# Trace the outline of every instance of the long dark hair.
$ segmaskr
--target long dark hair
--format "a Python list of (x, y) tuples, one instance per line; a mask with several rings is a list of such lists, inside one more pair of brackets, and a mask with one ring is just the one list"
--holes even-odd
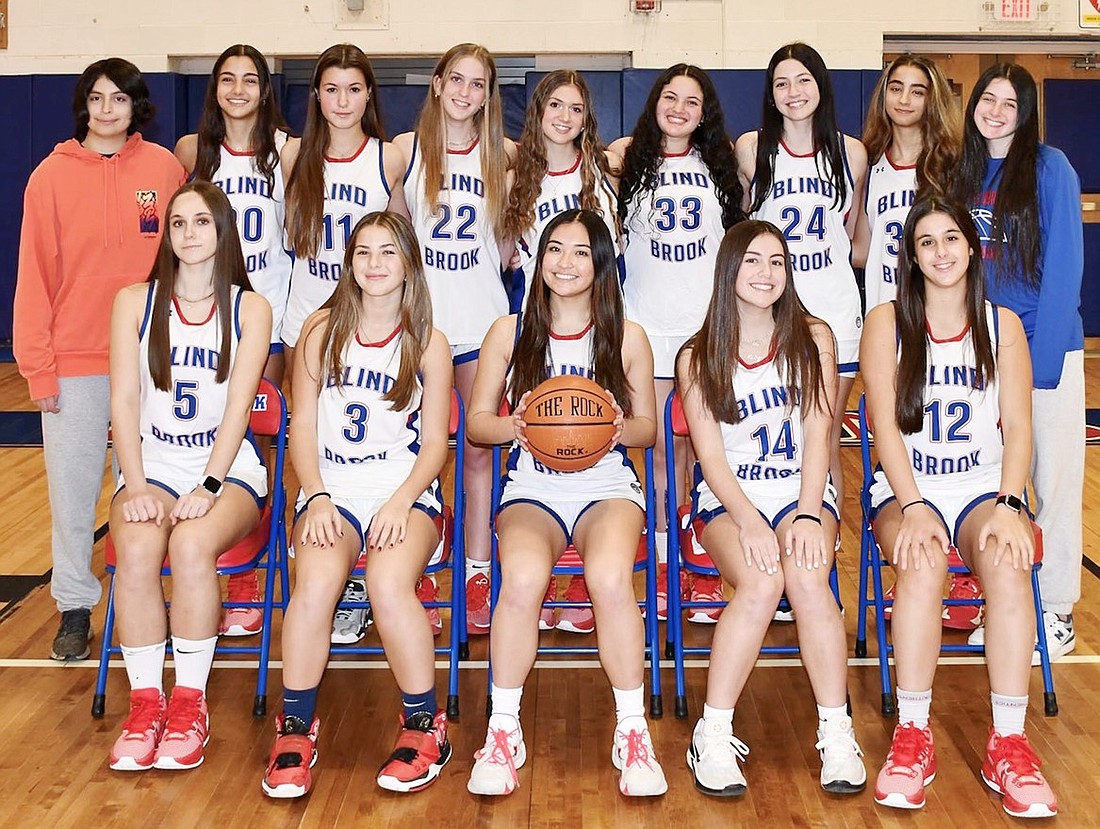
[(727, 229), (746, 217), (742, 209), (743, 189), (737, 174), (737, 166), (730, 140), (725, 128), (724, 116), (715, 86), (706, 72), (693, 64), (679, 63), (663, 71), (655, 81), (631, 135), (632, 140), (625, 153), (619, 192), (618, 209), (620, 219), (626, 221), (632, 203), (639, 192), (650, 190), (651, 199), (656, 186), (658, 172), (663, 160), (663, 135), (656, 121), (656, 107), (664, 88), (676, 77), (685, 76), (697, 81), (703, 93), (702, 119), (690, 137), (689, 144), (697, 150), (711, 177), (722, 212), (722, 225)]
[(738, 423), (741, 419), (737, 403), (737, 391), (732, 382), (738, 363), (740, 328), (736, 291), (737, 276), (746, 252), (754, 240), (763, 235), (772, 236), (782, 244), (787, 286), (771, 308), (775, 329), (773, 347), (777, 364), (788, 389), (788, 410), (800, 401), (802, 406), (825, 410), (829, 407), (823, 385), (820, 354), (811, 330), (811, 318), (799, 299), (794, 287), (792, 266), (787, 244), (782, 232), (770, 222), (748, 219), (727, 231), (719, 247), (715, 268), (714, 287), (702, 328), (679, 349), (692, 349), (688, 369), (691, 384), (697, 384), (705, 406), (719, 422)]
[(195, 193), (201, 197), (212, 215), (217, 235), (217, 243), (213, 271), (214, 307), (221, 333), (219, 352), (221, 356), (215, 376), (216, 383), (225, 382), (229, 376), (234, 317), (231, 299), (231, 287), (236, 286), (243, 290), (251, 290), (237, 232), (233, 211), (228, 199), (220, 188), (208, 182), (193, 181), (180, 187), (169, 200), (165, 213), (168, 225), (162, 235), (157, 255), (148, 279), (156, 284), (149, 323), (149, 367), (154, 386), (161, 391), (171, 391), (171, 379), (169, 318), (179, 259), (172, 247), (171, 234), (172, 210), (178, 198), (187, 193)]
[(131, 99), (131, 122), (127, 129), (127, 135), (132, 135), (140, 130), (155, 116), (156, 108), (151, 99), (148, 87), (141, 73), (134, 64), (122, 58), (113, 57), (97, 61), (86, 67), (78, 80), (73, 92), (72, 109), (74, 120), (74, 137), (81, 142), (86, 138), (89, 130), (89, 113), (86, 100), (99, 77), (106, 77)]
[(197, 148), (194, 175), (196, 179), (211, 181), (220, 165), (222, 144), (226, 134), (224, 115), (218, 103), (218, 91), (222, 67), (230, 57), (247, 57), (254, 65), (259, 83), (259, 105), (249, 142), (249, 149), (254, 153), (253, 166), (266, 180), (270, 190), (274, 192), (274, 176), (279, 157), (275, 141), (275, 130), (290, 131), (279, 110), (275, 96), (270, 72), (266, 60), (252, 45), (236, 44), (223, 51), (214, 64), (206, 90), (197, 135)]
[(311, 257), (317, 253), (324, 209), (324, 156), (329, 144), (330, 133), (328, 124), (321, 112), (319, 94), (322, 76), (328, 68), (357, 69), (363, 76), (368, 92), (368, 98), (360, 124), (365, 136), (382, 140), (384, 136), (379, 105), (378, 85), (369, 60), (362, 50), (352, 44), (338, 44), (328, 48), (319, 57), (312, 74), (306, 123), (297, 157), (286, 187), (286, 219), (288, 240), (295, 255)]
[(940, 197), (918, 198), (908, 213), (903, 233), (904, 255), (899, 257), (898, 293), (896, 303), (896, 322), (899, 345), (896, 384), (896, 417), (899, 428), (904, 434), (914, 434), (922, 431), (924, 420), (924, 391), (927, 380), (928, 329), (927, 325), (925, 279), (916, 262), (916, 226), (925, 217), (934, 213), (944, 214), (954, 222), (963, 234), (971, 251), (966, 278), (966, 313), (976, 365), (975, 388), (981, 388), (995, 377), (995, 362), (985, 307), (985, 288), (982, 273), (981, 242), (975, 226), (966, 208), (956, 200)]
[[(828, 179), (834, 190), (834, 208), (842, 205), (847, 197), (848, 190), (843, 143), (836, 117), (835, 98), (829, 73), (821, 55), (813, 47), (801, 42), (794, 42), (781, 47), (771, 57), (766, 73), (761, 127), (758, 136), (752, 205), (749, 212), (758, 211), (769, 196), (773, 183), (775, 163), (783, 133), (783, 117), (776, 107), (773, 86), (776, 67), (784, 60), (792, 59), (801, 63), (810, 73), (818, 86), (820, 101), (812, 117), (813, 147), (820, 174)], [(829, 169), (823, 170), (816, 156), (823, 156)]]
[(576, 223), (583, 225), (588, 233), (595, 276), (590, 295), (594, 350), (594, 380), (602, 386), (610, 390), (626, 416), (632, 415), (631, 388), (626, 377), (622, 360), (624, 313), (613, 242), (604, 220), (595, 211), (574, 209), (558, 214), (549, 222), (539, 241), (532, 292), (523, 316), (520, 334), (512, 355), (512, 374), (508, 392), (513, 408), (524, 394), (548, 378), (547, 361), (552, 319), (550, 304), (551, 291), (542, 277), (543, 261), (548, 243), (559, 226)]
[(955, 198), (973, 208), (978, 205), (990, 158), (987, 143), (977, 128), (974, 117), (976, 107), (992, 81), (1002, 78), (1010, 82), (1017, 95), (1017, 127), (1001, 169), (991, 223), (990, 241), (997, 278), (1015, 279), (1018, 273), (1027, 284), (1038, 285), (1042, 278), (1040, 270), (1041, 241), (1037, 183), (1039, 133), (1036, 84), (1030, 73), (1017, 63), (998, 63), (986, 70), (977, 81), (965, 111), (963, 148), (953, 191)]

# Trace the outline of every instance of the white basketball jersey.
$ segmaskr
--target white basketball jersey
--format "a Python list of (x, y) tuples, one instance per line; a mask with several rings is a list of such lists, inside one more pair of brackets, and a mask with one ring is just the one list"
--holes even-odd
[(851, 242), (844, 225), (852, 205), (854, 184), (845, 156), (845, 174), (847, 181), (847, 194), (842, 204), (834, 205), (835, 193), (827, 160), (821, 155), (795, 155), (780, 141), (775, 161), (771, 191), (761, 208), (753, 214), (753, 218), (771, 222), (783, 232), (789, 249), (797, 294), (809, 312), (827, 322), (839, 340), (857, 333), (862, 324), (861, 301), (851, 262)]
[(644, 188), (635, 194), (623, 226), (625, 271), (624, 291), (626, 316), (644, 327), (649, 336), (686, 336), (694, 334), (701, 327), (712, 292), (717, 251), (723, 237), (722, 210), (709, 172), (696, 149), (680, 155), (665, 155), (653, 189)]
[(896, 298), (898, 257), (902, 247), (903, 228), (909, 211), (915, 199), (916, 179), (916, 166), (899, 167), (893, 164), (885, 152), (882, 157), (869, 170), (868, 175), (865, 208), (871, 235), (865, 271), (866, 310)]
[[(395, 411), (390, 402), (382, 399), (397, 381), (400, 366), (402, 337), (398, 327), (385, 341), (365, 344), (354, 335), (343, 352), (344, 370), (340, 377), (326, 379), (319, 393), (317, 416), (317, 439), (320, 472), (326, 489), (344, 498), (388, 498), (408, 477), (419, 452), (421, 424), (421, 390), (419, 384), (407, 408)], [(438, 481), (431, 487), (438, 493)]]
[[(944, 480), (944, 476), (987, 471), (1001, 464), (1003, 453), (997, 378), (986, 378), (982, 388), (975, 388), (976, 368), (971, 331), (968, 326), (960, 335), (949, 340), (937, 341), (928, 336), (928, 371), (924, 394), (924, 424), (921, 432), (903, 436), (918, 487), (923, 479)], [(995, 307), (986, 302), (986, 313), (994, 357), (997, 349), (999, 327)]]
[(463, 151), (447, 151), (443, 186), (436, 211), (432, 211), (425, 191), (424, 174), (418, 139), (414, 138), (412, 158), (405, 176), (405, 196), (420, 245), (425, 273), (432, 298), (434, 323), (447, 337), (451, 345), (481, 343), (493, 320), (508, 313), (508, 300), (502, 277), (499, 248), (494, 229), (494, 217), (489, 214), (482, 177), (480, 141)]
[[(273, 310), (271, 342), (281, 342), (281, 328), (289, 289), (292, 260), (284, 245), (285, 187), (277, 153), (272, 185), (257, 168), (254, 152), (236, 153), (223, 144), (220, 151), (220, 162), (212, 182), (226, 194), (233, 208), (248, 276), (253, 289), (267, 299)], [(276, 135), (276, 154), (285, 143), (286, 133), (279, 131)]]
[[(544, 176), (535, 205), (535, 222), (517, 243), (520, 264), (517, 271), (522, 273), (524, 289), (521, 309), (525, 308), (536, 266), (535, 259), (543, 231), (552, 219), (560, 213), (581, 208), (582, 178), (580, 168), (581, 156), (577, 155), (576, 163), (569, 169), (559, 172), (549, 172)], [(620, 252), (615, 216), (617, 197), (609, 182), (604, 178), (598, 182), (596, 193), (604, 220), (609, 230), (615, 249), (616, 257)]]
[(295, 346), (304, 320), (331, 296), (340, 277), (347, 243), (353, 228), (364, 215), (386, 209), (390, 196), (383, 162), (383, 142), (370, 136), (354, 156), (344, 159), (326, 158), (324, 164), (324, 203), (321, 233), (315, 257), (296, 256), (293, 264), (290, 292), (284, 325), (283, 339), (288, 345)]
[[(215, 382), (215, 375), (223, 357), (233, 362), (240, 336), (239, 312), (241, 291), (236, 285), (231, 288), (230, 301), (233, 317), (230, 355), (221, 355), (221, 329), (219, 317), (212, 309), (205, 320), (186, 320), (174, 298), (169, 311), (169, 328), (171, 387), (167, 392), (154, 387), (149, 368), (149, 326), (155, 283), (150, 283), (145, 312), (139, 335), (140, 397), (140, 430), (143, 460), (165, 464), (190, 473), (196, 485), (209, 457), (226, 408), (229, 379), (221, 383)], [(258, 451), (247, 437), (242, 442), (231, 469), (259, 463)]]
[[(507, 481), (514, 481), (521, 486), (542, 486), (545, 490), (547, 500), (571, 500), (570, 494), (558, 487), (567, 487), (569, 491), (606, 486), (619, 480), (627, 485), (638, 480), (624, 447), (620, 445), (604, 456), (593, 467), (575, 472), (560, 472), (546, 467), (517, 443), (513, 444), (507, 463)], [(594, 332), (591, 323), (585, 330), (575, 335), (564, 336), (551, 333), (548, 343), (547, 368), (549, 377), (564, 375), (582, 376), (594, 380)], [(517, 327), (516, 341), (520, 334)]]

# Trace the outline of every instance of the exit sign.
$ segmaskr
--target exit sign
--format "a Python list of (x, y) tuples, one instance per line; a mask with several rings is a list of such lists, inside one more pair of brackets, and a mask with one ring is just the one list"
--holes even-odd
[(1037, 12), (1038, 0), (993, 0), (994, 19), (1001, 21), (1033, 21), (1037, 19)]

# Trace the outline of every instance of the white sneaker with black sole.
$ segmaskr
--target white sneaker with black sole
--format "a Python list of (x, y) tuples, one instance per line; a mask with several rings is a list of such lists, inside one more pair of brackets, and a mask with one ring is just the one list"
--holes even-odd
[(747, 758), (749, 749), (747, 745), (734, 736), (731, 722), (709, 721), (700, 718), (695, 726), (686, 757), (688, 767), (692, 770), (696, 788), (705, 794), (723, 797), (741, 797), (746, 792), (747, 782), (738, 764)]
[[(370, 608), (338, 608), (335, 612), (330, 640), (332, 644), (343, 645), (355, 644), (363, 637), (373, 621)], [(352, 578), (347, 580), (340, 602), (364, 602), (368, 599), (364, 580)]]
[[(1043, 611), (1043, 618), (1049, 655), (1052, 662), (1073, 651), (1076, 646), (1076, 639), (1072, 620), (1061, 619), (1055, 612)], [(984, 624), (974, 630), (967, 639), (968, 645), (985, 647), (985, 629)], [(1032, 665), (1040, 665), (1040, 658), (1037, 650), (1032, 657)]]
[(852, 794), (860, 792), (865, 788), (867, 775), (865, 767), (861, 759), (863, 753), (856, 740), (851, 719), (847, 716), (841, 716), (820, 722), (817, 732), (818, 741), (814, 747), (819, 750), (822, 762), (822, 769), (820, 775), (820, 783), (823, 789), (832, 793), (845, 794)]

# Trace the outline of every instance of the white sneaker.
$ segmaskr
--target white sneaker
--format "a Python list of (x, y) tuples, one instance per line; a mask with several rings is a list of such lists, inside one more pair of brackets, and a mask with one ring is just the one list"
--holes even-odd
[(819, 751), (822, 761), (822, 769), (820, 775), (820, 782), (823, 789), (832, 793), (845, 794), (857, 793), (865, 789), (867, 774), (861, 758), (863, 753), (856, 740), (850, 716), (840, 716), (819, 723), (817, 733), (818, 741), (815, 746)]
[[(1052, 662), (1075, 649), (1076, 641), (1072, 622), (1060, 619), (1054, 612), (1044, 611), (1043, 618), (1050, 658)], [(967, 643), (972, 646), (985, 647), (985, 628), (982, 624), (968, 636)], [(1037, 650), (1032, 656), (1032, 665), (1039, 665), (1041, 660)]]
[(747, 787), (747, 782), (739, 766), (739, 761), (744, 761), (749, 752), (748, 746), (734, 736), (731, 722), (709, 721), (700, 718), (696, 723), (687, 755), (687, 765), (693, 772), (696, 788), (706, 794), (726, 797), (743, 795)]
[(510, 794), (519, 784), (517, 770), (525, 764), (526, 752), (520, 724), (516, 718), (505, 714), (495, 714), (490, 717), (485, 745), (475, 753), (475, 760), (467, 786), (469, 793), (493, 796)]
[(654, 796), (663, 795), (669, 787), (655, 754), (646, 720), (641, 716), (630, 716), (618, 723), (614, 737), (611, 757), (613, 766), (621, 772), (619, 787), (622, 794), (628, 796)]
[[(369, 608), (338, 608), (335, 612), (330, 640), (332, 644), (348, 645), (357, 643), (365, 634), (373, 620)], [(365, 582), (357, 578), (352, 578), (347, 580), (340, 602), (365, 602), (367, 598)]]

